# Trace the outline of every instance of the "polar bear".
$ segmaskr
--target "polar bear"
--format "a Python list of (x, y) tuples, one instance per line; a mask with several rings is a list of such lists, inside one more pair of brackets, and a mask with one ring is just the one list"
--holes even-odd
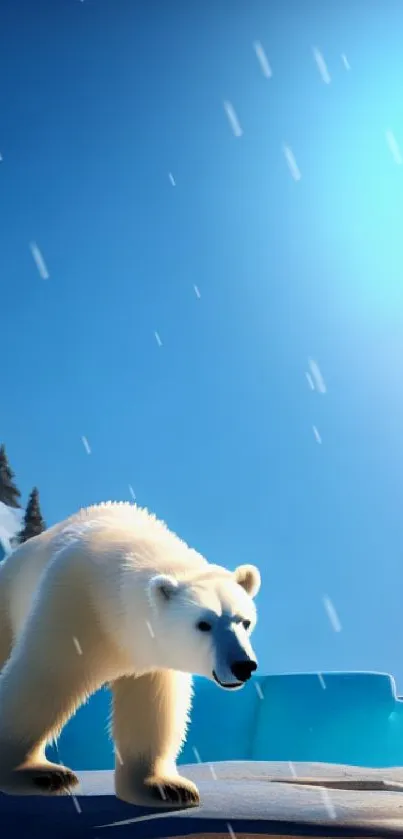
[(113, 697), (111, 730), (115, 746), (115, 795), (128, 803), (168, 807), (195, 806), (200, 802), (197, 787), (177, 772), (176, 760), (184, 740), (190, 711), (192, 674), (203, 675), (229, 691), (242, 687), (258, 666), (249, 638), (258, 618), (254, 599), (260, 587), (260, 573), (254, 565), (240, 565), (234, 572), (210, 563), (146, 510), (133, 504), (107, 502), (83, 510), (19, 546), (0, 566), (0, 791), (13, 794), (61, 794), (69, 791), (79, 782), (72, 770), (46, 760), (45, 748), (84, 701), (105, 683), (110, 686)]

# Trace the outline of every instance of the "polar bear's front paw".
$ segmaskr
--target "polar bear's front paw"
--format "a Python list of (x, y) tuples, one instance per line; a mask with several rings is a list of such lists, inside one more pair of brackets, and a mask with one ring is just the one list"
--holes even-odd
[(159, 777), (152, 777), (146, 780), (145, 785), (151, 796), (154, 804), (167, 807), (197, 807), (200, 803), (200, 797), (199, 792), (195, 784), (191, 781), (178, 775), (172, 778)]
[(118, 798), (135, 806), (165, 808), (184, 808), (195, 807), (200, 804), (199, 791), (194, 783), (176, 773), (170, 774), (153, 774), (145, 777), (137, 771), (128, 772), (127, 767), (118, 766), (115, 772), (115, 793)]

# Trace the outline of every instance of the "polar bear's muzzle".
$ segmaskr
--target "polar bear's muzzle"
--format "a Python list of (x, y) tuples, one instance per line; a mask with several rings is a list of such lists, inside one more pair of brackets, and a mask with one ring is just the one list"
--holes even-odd
[(235, 681), (231, 682), (224, 682), (219, 679), (214, 669), (212, 673), (215, 682), (222, 688), (232, 690), (241, 688), (251, 678), (252, 674), (257, 668), (257, 663), (252, 660), (248, 659), (246, 660), (238, 661), (230, 666), (231, 674), (235, 677)]
[(242, 682), (227, 683), (220, 681), (215, 672), (214, 670), (212, 674), (214, 679), (217, 685), (218, 685), (222, 688), (228, 690), (236, 690), (242, 688), (245, 684)]
[(221, 688), (233, 690), (243, 687), (257, 669), (256, 657), (246, 633), (236, 625), (223, 625), (222, 618), (214, 626), (215, 658), (212, 670), (212, 678)]

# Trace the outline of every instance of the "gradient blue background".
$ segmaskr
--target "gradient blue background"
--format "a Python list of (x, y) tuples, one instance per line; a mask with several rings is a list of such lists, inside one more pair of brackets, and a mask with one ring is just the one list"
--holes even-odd
[[(89, 503), (107, 499), (130, 499), (129, 483), (138, 497), (213, 561), (233, 567), (246, 561), (259, 564), (263, 578), (256, 643), (262, 671), (376, 669), (392, 672), (402, 689), (403, 497), (403, 167), (396, 164), (385, 140), (389, 129), (403, 145), (403, 6), (394, 0), (333, 0), (146, 0), (2, 0), (0, 34), (0, 267), (1, 375), (0, 440), (4, 441), (25, 501), (33, 484), (38, 484), (48, 525)], [(309, 356), (318, 361), (329, 391), (324, 396), (310, 390), (305, 377)], [(41, 280), (28, 246), (36, 240), (48, 265), (50, 280)], [(251, 44), (260, 39), (274, 72), (271, 80), (264, 77)], [(303, 179), (293, 181), (281, 149), (284, 141), (292, 147)], [(335, 634), (321, 602), (325, 593), (332, 599), (343, 628)], [(311, 54), (314, 45), (323, 52), (332, 80), (324, 84)], [(244, 136), (233, 136), (222, 102), (233, 102)], [(324, 443), (317, 444), (311, 426), (316, 425)], [(86, 453), (81, 436), (88, 438), (92, 454)]]

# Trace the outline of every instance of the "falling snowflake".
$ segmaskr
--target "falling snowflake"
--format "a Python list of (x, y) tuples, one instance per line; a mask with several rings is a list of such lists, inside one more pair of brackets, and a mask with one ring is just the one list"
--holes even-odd
[(288, 763), (288, 764), (291, 775), (295, 778), (297, 777), (297, 773), (293, 764), (290, 760)]
[(198, 299), (199, 298), (200, 300), (201, 295), (199, 289), (197, 285), (194, 285), (193, 287), (196, 295)]
[(323, 596), (323, 603), (328, 616), (330, 622), (335, 632), (341, 632), (341, 624), (335, 608), (332, 602), (328, 596)]
[(386, 133), (386, 137), (388, 145), (396, 164), (398, 165), (402, 165), (402, 158), (398, 144), (396, 139), (392, 131), (388, 130)]
[(241, 137), (243, 133), (237, 115), (233, 106), (229, 101), (224, 101), (223, 105), (233, 132), (236, 137)]
[(326, 684), (322, 674), (321, 673), (317, 673), (320, 684), (322, 688), (322, 689), (326, 689)]
[(283, 152), (285, 156), (290, 172), (293, 178), (297, 181), (301, 180), (301, 174), (299, 169), (294, 155), (291, 149), (287, 144), (283, 144)]
[(175, 187), (176, 186), (176, 182), (172, 173), (170, 171), (168, 176), (171, 184), (171, 185)]
[(128, 486), (130, 495), (132, 496), (134, 502), (135, 500), (136, 502), (136, 496), (134, 492), (133, 488), (130, 483)]
[(88, 455), (89, 454), (90, 456), (91, 452), (91, 449), (87, 439), (85, 436), (82, 436), (82, 442), (85, 449)]
[(162, 345), (162, 341), (158, 332), (155, 331), (154, 334), (156, 340), (158, 345), (161, 347)]
[(80, 644), (77, 638), (74, 635), (73, 640), (73, 642), (78, 654), (81, 655), (82, 655), (82, 649)]
[(254, 41), (253, 46), (263, 74), (267, 78), (272, 78), (272, 71), (268, 60), (263, 47), (260, 41)]
[(322, 53), (315, 47), (313, 49), (313, 54), (314, 58), (323, 81), (327, 84), (329, 84), (331, 80), (325, 60)]
[(264, 696), (261, 686), (258, 681), (254, 681), (255, 688), (259, 698), (263, 700)]
[(346, 70), (350, 70), (351, 68), (351, 67), (346, 55), (344, 53), (340, 55), (344, 66)]
[(306, 371), (305, 374), (308, 384), (311, 390), (315, 390), (315, 386), (311, 376), (309, 372)]
[[(71, 797), (73, 801), (75, 808), (80, 815), (82, 812), (81, 807), (78, 800), (69, 788), (67, 788), (67, 792)], [(60, 756), (59, 748), (57, 740), (57, 735), (49, 742), (52, 742), (57, 754), (57, 758), (55, 762), (61, 765), (62, 763)]]
[(146, 621), (147, 628), (151, 637), (154, 638), (155, 636), (155, 634), (151, 625), (149, 621)]
[[(200, 755), (196, 747), (192, 747), (192, 750), (198, 763), (202, 763)], [(217, 777), (214, 768), (210, 763), (209, 766), (209, 770), (214, 780), (217, 780)]]
[(78, 814), (81, 814), (82, 812), (80, 804), (78, 800), (74, 794), (72, 793), (70, 793), (71, 796), (75, 807)]
[(322, 439), (316, 426), (314, 425), (312, 428), (315, 439), (317, 443), (321, 445), (322, 443)]
[(116, 745), (115, 744), (114, 749), (115, 753), (118, 760), (120, 764), (121, 765), (123, 766), (124, 765), (123, 760), (119, 751)]
[(164, 789), (161, 785), (157, 784), (162, 799), (165, 800), (166, 800), (166, 795)]
[(320, 791), (321, 795), (328, 817), (333, 820), (336, 819), (336, 812), (333, 804), (331, 801), (328, 790), (326, 788), (320, 787)]
[(49, 279), (49, 273), (45, 261), (41, 252), (38, 246), (35, 242), (30, 242), (30, 249), (38, 271), (42, 279)]
[(236, 839), (236, 835), (230, 823), (227, 823), (227, 828), (230, 835), (231, 839)]
[(309, 359), (309, 365), (312, 379), (319, 393), (325, 394), (327, 389), (321, 372), (318, 363), (312, 359)]

